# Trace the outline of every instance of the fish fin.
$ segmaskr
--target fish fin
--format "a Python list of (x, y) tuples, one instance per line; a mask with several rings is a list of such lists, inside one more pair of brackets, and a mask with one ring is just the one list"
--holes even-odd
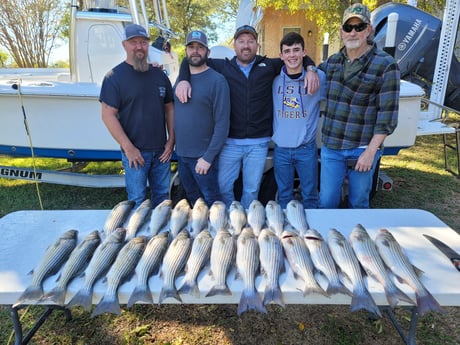
[(159, 296), (159, 304), (161, 304), (165, 299), (170, 297), (174, 298), (180, 302), (182, 303), (182, 300), (180, 296), (175, 288), (168, 289), (162, 288), (162, 289)]
[(69, 302), (67, 305), (67, 307), (77, 306), (81, 306), (87, 311), (91, 310), (92, 302), (92, 288), (83, 287), (83, 288), (78, 291)]
[(319, 285), (317, 283), (315, 287), (315, 285), (311, 286), (308, 285), (304, 288), (303, 293), (304, 296), (315, 293), (320, 294), (324, 296), (329, 298), (331, 296)]
[(42, 297), (41, 301), (46, 301), (47, 303), (52, 302), (57, 305), (62, 306), (64, 306), (65, 302), (66, 289), (62, 287), (57, 286), (47, 293)]
[(270, 303), (277, 304), (284, 308), (285, 304), (283, 298), (282, 293), (279, 286), (271, 287), (267, 286), (265, 289), (263, 303), (264, 307), (265, 306)]
[(365, 289), (360, 292), (354, 290), (351, 302), (350, 307), (351, 312), (355, 312), (363, 309), (368, 311), (373, 314), (379, 316), (381, 319), (382, 315), (379, 308), (370, 294), (367, 289)]
[(327, 287), (326, 292), (328, 295), (341, 294), (345, 294), (351, 296), (353, 296), (353, 293), (344, 285), (343, 285), (340, 281), (333, 284), (329, 282), (329, 283)]
[(412, 267), (414, 271), (417, 276), (418, 277), (420, 278), (425, 272), (416, 266), (414, 265), (412, 265)]
[(394, 308), (400, 300), (414, 305), (415, 304), (413, 300), (408, 297), (405, 293), (396, 286), (394, 288), (390, 290), (386, 289), (384, 289), (387, 300), (392, 309), (393, 308)]
[(425, 290), (425, 294), (422, 296), (418, 295), (420, 294), (415, 293), (417, 305), (417, 310), (420, 316), (422, 316), (428, 312), (432, 311), (444, 314), (446, 313), (441, 307), (437, 301), (431, 294), (429, 291)]
[(35, 286), (29, 286), (20, 296), (16, 302), (12, 307), (14, 308), (22, 304), (23, 302), (28, 301), (33, 301), (37, 302), (43, 297), (44, 293), (42, 286), (37, 286), (33, 285)]
[(227, 285), (223, 284), (225, 285), (214, 285), (205, 296), (205, 297), (209, 297), (217, 295), (232, 295), (232, 294), (230, 290)]
[(197, 298), (201, 297), (200, 296), (200, 292), (197, 283), (196, 285), (196, 281), (184, 281), (183, 285), (182, 285), (178, 291), (179, 294), (187, 294), (192, 295)]
[(243, 289), (238, 307), (237, 312), (238, 316), (247, 311), (253, 310), (266, 314), (267, 314), (267, 311), (260, 298), (256, 290), (254, 288), (253, 290)]
[(151, 292), (149, 290), (147, 285), (139, 285), (134, 288), (134, 289), (127, 303), (127, 308), (129, 308), (137, 302), (143, 302), (153, 304), (153, 300)]
[(103, 297), (91, 314), (91, 318), (101, 314), (106, 313), (110, 313), (118, 315), (121, 315), (121, 310), (118, 299), (116, 294), (114, 295), (104, 295)]

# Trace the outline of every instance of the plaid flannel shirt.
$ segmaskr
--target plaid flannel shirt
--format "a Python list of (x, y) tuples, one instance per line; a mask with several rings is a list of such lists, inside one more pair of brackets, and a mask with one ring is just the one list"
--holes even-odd
[(347, 58), (344, 48), (338, 53), (333, 55), (318, 67), (326, 73), (327, 93), (327, 104), (322, 129), (322, 144), (331, 149), (350, 149), (367, 145), (370, 141), (374, 134), (391, 134), (397, 126), (399, 104), (400, 76), (399, 68), (395, 60), (388, 54), (379, 49), (375, 45), (366, 53), (360, 57), (363, 67), (360, 71), (352, 75), (344, 81), (344, 63)]

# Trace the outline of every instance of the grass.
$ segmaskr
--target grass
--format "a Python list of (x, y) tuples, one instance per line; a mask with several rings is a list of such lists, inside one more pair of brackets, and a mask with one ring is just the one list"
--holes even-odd
[[(369, 319), (366, 312), (350, 313), (348, 306), (326, 305), (288, 305), (285, 309), (270, 305), (268, 315), (246, 313), (238, 318), (235, 305), (179, 305), (172, 304), (158, 306), (136, 305), (130, 309), (123, 309), (122, 316), (104, 315), (91, 319), (89, 313), (79, 308), (72, 309), (72, 320), (67, 321), (61, 312), (54, 312), (32, 339), (31, 344), (67, 344), (132, 345), (155, 344), (160, 345), (205, 344), (247, 344), (258, 343), (266, 345), (313, 344), (339, 344), (343, 345), (362, 344), (389, 345), (402, 343), (401, 339), (387, 318), (376, 321)], [(372, 201), (372, 208), (410, 208), (423, 209), (433, 213), (454, 230), (460, 231), (460, 179), (445, 171), (441, 136), (418, 137), (415, 147), (401, 151), (397, 156), (384, 156), (381, 167), (394, 181), (393, 190), (388, 192), (378, 192)], [(123, 188), (97, 189), (45, 184), (40, 184), (39, 188), (44, 209), (108, 209), (127, 197)], [(457, 317), (460, 307), (448, 307), (446, 315), (430, 314), (420, 318), (417, 327), (417, 344), (432, 345), (444, 344), (453, 345), (460, 343), (460, 323)], [(0, 178), (0, 217), (18, 210), (41, 209), (34, 183)], [(8, 307), (0, 307), (0, 344), (8, 344), (12, 328)], [(97, 164), (93, 163), (84, 168), (87, 173), (117, 173), (120, 168), (118, 163)], [(30, 327), (43, 310), (35, 305), (22, 314), (25, 327)], [(14, 160), (0, 157), (0, 165), (12, 165), (30, 167), (30, 160)], [(408, 327), (408, 311), (398, 307), (395, 314), (403, 327)], [(48, 160), (38, 160), (39, 169), (55, 163)], [(63, 161), (52, 168), (67, 167), (68, 163)], [(450, 166), (456, 164), (454, 157), (449, 157)]]

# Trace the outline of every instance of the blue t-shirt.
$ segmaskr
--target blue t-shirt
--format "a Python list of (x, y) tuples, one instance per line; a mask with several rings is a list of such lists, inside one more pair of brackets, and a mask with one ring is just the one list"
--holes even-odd
[(135, 71), (131, 65), (123, 61), (105, 75), (102, 85), (99, 100), (114, 108), (118, 109), (118, 118), (123, 129), (128, 137), (139, 150), (163, 151), (167, 138), (166, 134), (165, 111), (164, 105), (173, 101), (172, 85), (170, 81), (163, 71), (158, 68), (150, 66), (148, 72), (141, 72)]

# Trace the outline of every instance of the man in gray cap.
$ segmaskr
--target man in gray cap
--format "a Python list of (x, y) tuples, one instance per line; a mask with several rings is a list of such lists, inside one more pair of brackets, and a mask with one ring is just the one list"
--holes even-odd
[(126, 188), (129, 200), (135, 201), (137, 207), (147, 198), (147, 182), (149, 183), (153, 208), (169, 197), (170, 161), (174, 146), (173, 116), (174, 112), (172, 86), (170, 81), (162, 70), (148, 63), (149, 36), (145, 28), (136, 24), (126, 26), (122, 43), (126, 53), (126, 59), (107, 73), (103, 79), (99, 100), (102, 106), (102, 119), (114, 139), (120, 144), (123, 168), (125, 172)]
[(393, 57), (378, 48), (372, 40), (373, 34), (369, 9), (361, 3), (356, 3), (345, 10), (340, 32), (344, 47), (318, 67), (326, 73), (327, 87), (326, 107), (322, 129), (320, 192), (320, 208), (338, 208), (340, 204), (342, 185), (348, 175), (348, 206), (352, 208), (368, 208), (374, 172), (382, 153), (384, 139), (393, 132), (397, 124), (399, 104), (399, 91), (400, 75), (399, 68)]
[(176, 151), (178, 158), (178, 170), (180, 179), (189, 201), (193, 205), (198, 198), (202, 197), (210, 207), (214, 201), (221, 199), (218, 183), (218, 155), (225, 142), (229, 130), (230, 100), (229, 88), (225, 77), (207, 66), (207, 61), (209, 54), (207, 35), (200, 31), (192, 31), (186, 37), (186, 57), (191, 75), (190, 82), (194, 90), (194, 96), (188, 103), (182, 103), (175, 97), (175, 119), (174, 123), (176, 142)]

